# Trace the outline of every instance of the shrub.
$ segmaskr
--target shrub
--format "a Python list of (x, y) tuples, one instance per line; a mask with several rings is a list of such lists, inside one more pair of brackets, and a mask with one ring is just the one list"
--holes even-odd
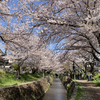
[(13, 64), (14, 71), (15, 70), (19, 69), (18, 68), (18, 64), (17, 63)]

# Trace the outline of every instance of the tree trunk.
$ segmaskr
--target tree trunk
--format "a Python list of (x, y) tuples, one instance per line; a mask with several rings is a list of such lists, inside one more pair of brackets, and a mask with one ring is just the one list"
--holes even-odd
[(84, 64), (85, 70), (85, 74), (87, 77), (87, 64)]
[(44, 77), (44, 70), (43, 72), (43, 79)]
[(4, 63), (3, 69), (5, 72), (5, 60)]
[(91, 68), (90, 72), (94, 75), (94, 64), (92, 63), (90, 63)]
[(27, 57), (24, 59), (19, 59), (18, 62), (18, 66), (17, 71), (16, 78), (20, 78), (20, 67), (24, 62), (27, 58)]
[(45, 77), (45, 73), (44, 75), (45, 71), (44, 68), (43, 70), (42, 68), (43, 79)]
[(38, 68), (37, 67), (33, 67), (32, 70), (32, 74), (36, 74), (34, 73), (38, 72)]
[(32, 74), (36, 74), (34, 73), (36, 72), (34, 68), (32, 68)]
[(16, 77), (17, 78), (21, 77), (20, 76), (20, 65), (18, 64), (17, 72)]

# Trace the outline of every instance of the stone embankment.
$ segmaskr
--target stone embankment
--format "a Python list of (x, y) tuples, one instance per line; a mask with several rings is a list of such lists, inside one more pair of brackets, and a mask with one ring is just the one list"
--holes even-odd
[(15, 86), (4, 88), (0, 89), (0, 100), (35, 100), (39, 99), (42, 95), (44, 95), (49, 88), (51, 82), (52, 84), (53, 78), (53, 76), (49, 76), (45, 77), (43, 80), (35, 82), (34, 82), (27, 84)]

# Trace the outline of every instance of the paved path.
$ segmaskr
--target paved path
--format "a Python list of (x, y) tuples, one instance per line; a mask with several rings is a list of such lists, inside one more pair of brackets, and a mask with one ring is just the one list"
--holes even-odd
[(84, 95), (82, 100), (100, 100), (100, 87), (98, 87), (93, 83), (89, 82), (86, 80), (77, 80), (77, 82), (79, 82), (83, 87), (86, 93), (86, 95)]
[(64, 87), (59, 78), (56, 78), (53, 83), (50, 87), (46, 94), (44, 96), (41, 100), (67, 100), (67, 96), (66, 98), (67, 94), (66, 89)]

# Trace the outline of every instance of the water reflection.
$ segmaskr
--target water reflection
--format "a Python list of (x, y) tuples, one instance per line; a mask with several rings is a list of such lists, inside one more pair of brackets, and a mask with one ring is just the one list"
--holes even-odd
[(59, 78), (56, 78), (53, 83), (50, 87), (46, 94), (39, 100), (67, 100), (67, 96), (66, 98), (67, 94), (66, 91), (64, 87)]

